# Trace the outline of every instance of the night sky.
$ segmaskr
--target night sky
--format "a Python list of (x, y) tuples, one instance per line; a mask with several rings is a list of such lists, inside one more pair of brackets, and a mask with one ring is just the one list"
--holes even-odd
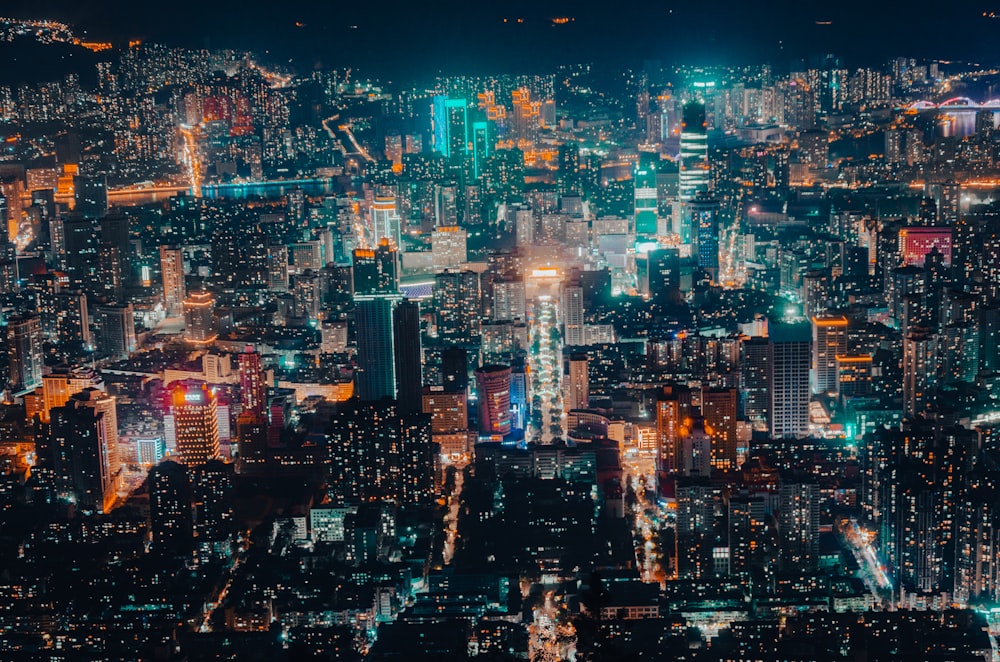
[[(448, 73), (545, 69), (560, 63), (587, 61), (618, 65), (655, 57), (666, 62), (716, 64), (769, 61), (781, 72), (795, 59), (825, 52), (838, 53), (851, 65), (877, 64), (894, 55), (966, 60), (999, 59), (994, 45), (1000, 35), (1000, 19), (983, 18), (983, 11), (1000, 11), (1000, 1), (962, 0), (946, 3), (845, 0), (841, 2), (775, 1), (640, 2), (576, 3), (557, 0), (482, 2), (477, 0), (432, 2), (337, 2), (222, 0), (211, 2), (137, 2), (133, 0), (7, 0), (0, 12), (18, 17), (50, 17), (69, 21), (92, 37), (122, 39), (136, 36), (174, 45), (243, 48), (266, 51), (277, 59), (293, 58), (299, 68), (318, 65), (329, 68), (353, 66), (368, 74), (384, 76), (425, 76), (441, 71)], [(562, 15), (576, 20), (558, 27), (549, 19)]]

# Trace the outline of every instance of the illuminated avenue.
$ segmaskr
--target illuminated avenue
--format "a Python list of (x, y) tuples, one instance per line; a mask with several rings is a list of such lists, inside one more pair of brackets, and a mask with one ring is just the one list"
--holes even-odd
[[(1000, 646), (1000, 68), (905, 55), (871, 62), (832, 54), (759, 62), (711, 66), (670, 56), (625, 65), (596, 61), (453, 75), (379, 78), (379, 69), (287, 60), (265, 45), (254, 52), (110, 38), (64, 21), (0, 17), (0, 198), (0, 659), (7, 660), (820, 660), (999, 660)], [(599, 16), (585, 8), (540, 19), (505, 7), (490, 28), (578, 35)], [(371, 41), (391, 55), (417, 58), (386, 32)], [(306, 36), (313, 27), (302, 17), (289, 24)]]

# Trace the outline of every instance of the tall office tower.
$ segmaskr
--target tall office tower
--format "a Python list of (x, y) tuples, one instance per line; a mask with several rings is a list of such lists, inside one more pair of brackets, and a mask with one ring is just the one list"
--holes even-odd
[(656, 422), (658, 438), (658, 446), (657, 469), (661, 472), (672, 473), (680, 471), (680, 441), (683, 422), (689, 415), (691, 410), (690, 401), (690, 393), (686, 391), (675, 391), (671, 388), (659, 398), (656, 404)]
[(317, 273), (310, 270), (292, 276), (292, 299), (294, 316), (305, 320), (313, 325), (318, 324), (322, 301), (321, 281)]
[(568, 381), (565, 389), (567, 410), (584, 409), (589, 408), (589, 356), (585, 353), (571, 353), (568, 360)]
[(641, 236), (655, 236), (657, 232), (657, 162), (656, 155), (642, 152), (633, 173), (634, 193), (634, 214), (635, 234)]
[(107, 177), (103, 175), (90, 177), (78, 176), (73, 176), (75, 211), (88, 218), (101, 218), (107, 214), (109, 208), (108, 199)]
[(510, 366), (494, 365), (485, 365), (475, 370), (477, 394), (479, 428), (480, 434), (496, 438), (501, 438), (510, 434), (512, 427), (511, 402), (511, 370)]
[(481, 309), (480, 279), (477, 273), (470, 271), (453, 272), (446, 271), (434, 277), (434, 307), (437, 317), (437, 333), (440, 338), (457, 341), (466, 341), (480, 333)]
[(225, 289), (243, 289), (256, 290), (263, 289), (268, 284), (268, 237), (259, 224), (250, 224), (246, 218), (238, 221), (230, 221), (220, 226), (212, 233), (211, 246), (211, 254), (213, 269), (213, 280), (219, 286)]
[(381, 243), (374, 249), (355, 249), (353, 253), (353, 288), (355, 297), (383, 296), (387, 295), (398, 296), (398, 277), (399, 270), (397, 249), (386, 243)]
[(771, 324), (769, 329), (768, 350), (770, 398), (770, 431), (774, 438), (793, 438), (807, 435), (809, 426), (809, 378), (811, 359), (811, 330), (809, 324)]
[(468, 375), (469, 371), (468, 350), (463, 347), (445, 347), (441, 353), (441, 385), (447, 393), (466, 393), (468, 389)]
[(431, 240), (433, 268), (435, 272), (458, 268), (463, 263), (467, 261), (467, 232), (459, 226), (441, 226), (436, 228)]
[(135, 332), (135, 325), (134, 312), (132, 304), (112, 305), (96, 306), (94, 314), (95, 338), (98, 353), (113, 360), (124, 360), (137, 349), (137, 340)]
[(450, 99), (443, 95), (434, 96), (432, 108), (432, 130), (433, 150), (445, 156), (449, 164), (455, 166), (461, 166), (464, 162), (470, 141), (468, 133), (470, 126), (466, 99)]
[(193, 545), (193, 495), (187, 469), (183, 465), (167, 460), (153, 467), (149, 472), (150, 520), (152, 539), (150, 548), (153, 553), (166, 556), (183, 556), (191, 553)]
[(492, 127), (493, 126), (489, 121), (481, 120), (477, 120), (472, 123), (470, 139), (472, 149), (471, 158), (472, 173), (473, 178), (477, 179), (481, 176), (486, 161), (493, 152), (496, 141)]
[(206, 383), (195, 380), (185, 380), (173, 384), (171, 398), (171, 412), (174, 418), (176, 442), (176, 451), (179, 461), (189, 466), (202, 464), (219, 456), (219, 438), (217, 400), (215, 395), (208, 387)]
[(767, 337), (752, 337), (741, 340), (740, 370), (741, 407), (744, 417), (760, 429), (770, 429), (771, 394), (770, 381), (771, 377), (769, 343)]
[(376, 401), (385, 397), (394, 398), (396, 394), (396, 377), (395, 354), (393, 347), (393, 309), (400, 298), (398, 287), (397, 249), (383, 240), (376, 249), (356, 249), (353, 254), (354, 299), (358, 349), (356, 383), (357, 393), (362, 401)]
[(559, 193), (564, 196), (580, 195), (582, 191), (582, 180), (579, 145), (573, 141), (561, 144), (558, 151), (558, 167), (557, 182)]
[(848, 321), (846, 317), (840, 316), (812, 317), (812, 393), (817, 394), (839, 393), (839, 376), (837, 356), (847, 356), (847, 343)]
[(227, 556), (230, 535), (235, 527), (231, 493), (232, 489), (234, 465), (216, 459), (190, 469), (193, 501), (195, 508), (195, 526), (196, 540), (200, 548), (210, 556)]
[(686, 419), (680, 433), (678, 470), (684, 476), (697, 476), (706, 478), (710, 476), (712, 467), (712, 438), (707, 429), (703, 417), (695, 416)]
[(262, 366), (261, 355), (255, 351), (252, 345), (247, 345), (238, 356), (240, 383), (241, 412), (250, 413), (260, 418), (264, 418), (267, 404), (267, 387), (265, 374)]
[(73, 395), (90, 388), (95, 388), (102, 391), (106, 388), (101, 378), (96, 372), (88, 368), (78, 368), (56, 367), (48, 374), (42, 377), (42, 394), (43, 400), (39, 418), (44, 422), (49, 422), (49, 412), (54, 408), (64, 406)]
[(168, 246), (160, 246), (160, 262), (163, 290), (163, 302), (167, 317), (177, 317), (183, 314), (183, 303), (185, 296), (185, 285), (183, 269), (183, 252), (178, 248), (172, 248)]
[(718, 518), (716, 514), (722, 512), (723, 498), (722, 487), (711, 483), (703, 476), (679, 478), (676, 487), (676, 525), (677, 567), (676, 578), (687, 579), (709, 578), (716, 575), (726, 574), (726, 567), (720, 568), (716, 565), (727, 560), (716, 558), (714, 552), (716, 547)]
[(64, 263), (65, 268), (74, 284), (90, 292), (98, 292), (99, 241), (98, 228), (93, 219), (82, 217), (72, 217), (65, 220), (63, 224)]
[(279, 292), (287, 291), (289, 282), (288, 255), (288, 247), (282, 244), (270, 244), (267, 248), (267, 257), (268, 289), (272, 291)]
[(98, 291), (104, 298), (114, 301), (122, 301), (127, 279), (131, 276), (130, 263), (131, 244), (129, 232), (128, 219), (120, 215), (110, 215), (103, 218), (100, 223), (98, 262)]
[(214, 342), (217, 337), (215, 314), (215, 300), (213, 294), (207, 291), (191, 292), (183, 302), (185, 321), (184, 339), (190, 343), (206, 345)]
[(334, 501), (340, 503), (350, 500), (375, 501), (393, 501), (400, 505), (425, 504), (433, 497), (433, 487), (438, 453), (431, 439), (431, 418), (421, 413), (401, 414), (393, 401), (363, 402), (355, 398), (338, 405), (327, 431), (330, 475), (328, 481)]
[(525, 285), (524, 281), (518, 278), (496, 280), (492, 281), (492, 301), (491, 318), (495, 321), (501, 321), (526, 320)]
[(384, 239), (391, 246), (400, 247), (401, 243), (400, 228), (400, 217), (397, 210), (396, 198), (392, 196), (375, 196), (370, 212), (372, 223), (372, 238), (375, 245), (380, 244)]
[(711, 463), (714, 468), (722, 470), (732, 470), (737, 468), (738, 455), (737, 448), (737, 428), (739, 395), (736, 388), (730, 389), (705, 389), (702, 394), (702, 411), (706, 430), (712, 438)]
[(704, 104), (692, 100), (683, 107), (680, 140), (679, 198), (684, 202), (693, 200), (698, 192), (708, 190), (710, 179), (706, 114)]
[(561, 296), (563, 331), (564, 342), (567, 347), (577, 347), (586, 345), (584, 330), (585, 322), (584, 295), (584, 289), (578, 282), (566, 281), (561, 285)]
[(780, 545), (780, 562), (782, 569), (794, 571), (815, 571), (819, 558), (819, 515), (820, 495), (818, 485), (813, 482), (782, 482), (779, 489), (778, 522)]
[(72, 492), (80, 509), (108, 513), (114, 506), (120, 481), (121, 465), (118, 444), (118, 434), (115, 399), (96, 389), (88, 389), (74, 395), (62, 406), (54, 408), (51, 413), (50, 444), (56, 451), (56, 461), (53, 466), (64, 487)]
[(423, 386), (422, 378), (421, 351), (420, 312), (418, 302), (405, 300), (397, 305), (393, 311), (394, 350), (395, 356), (397, 388), (396, 392), (400, 412), (404, 414), (421, 411)]
[(699, 191), (692, 200), (685, 203), (684, 208), (684, 221), (682, 225), (681, 238), (682, 243), (693, 243), (692, 253), (697, 257), (697, 263), (699, 267), (710, 272), (713, 276), (717, 276), (720, 260), (720, 225), (719, 221), (720, 207), (720, 202), (706, 192)]
[(639, 292), (661, 302), (677, 302), (680, 296), (680, 263), (679, 250), (675, 248), (663, 248), (649, 251), (643, 255), (636, 255), (636, 270)]
[(376, 296), (369, 298), (355, 298), (355, 317), (357, 332), (357, 357), (356, 386), (359, 397), (364, 401), (376, 401), (385, 397), (394, 398), (396, 394), (396, 377), (395, 354), (393, 346), (393, 311), (395, 300), (389, 297)]
[(934, 403), (936, 386), (938, 381), (938, 336), (927, 329), (916, 327), (903, 339), (903, 416), (910, 419), (918, 414), (925, 411)]
[(16, 393), (32, 390), (41, 384), (43, 364), (41, 322), (37, 315), (30, 314), (8, 318), (7, 337), (10, 389)]

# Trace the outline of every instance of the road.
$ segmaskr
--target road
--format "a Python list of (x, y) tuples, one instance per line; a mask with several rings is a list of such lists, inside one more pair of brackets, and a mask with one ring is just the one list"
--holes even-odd
[(454, 555), (454, 549), (455, 543), (458, 533), (458, 517), (461, 501), (461, 497), (464, 475), (462, 470), (455, 471), (455, 486), (452, 494), (448, 496), (448, 512), (445, 518), (446, 526), (446, 535), (442, 554), (444, 565), (450, 565)]
[[(557, 437), (561, 437), (565, 430), (565, 413), (563, 409), (562, 384), (562, 351), (561, 340), (558, 336), (558, 301), (550, 295), (541, 295), (535, 299), (531, 318), (529, 364), (532, 377), (533, 396), (538, 395), (541, 401), (541, 427), (534, 431), (534, 437), (528, 440), (548, 444)], [(558, 433), (553, 433), (553, 426), (557, 426)]]

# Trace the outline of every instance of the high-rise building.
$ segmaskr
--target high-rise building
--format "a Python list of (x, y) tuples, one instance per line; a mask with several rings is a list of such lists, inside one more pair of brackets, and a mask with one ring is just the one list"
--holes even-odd
[(589, 408), (589, 356), (585, 353), (574, 353), (569, 356), (568, 363), (568, 379), (567, 386), (564, 390), (566, 397), (566, 406), (567, 410), (584, 409)]
[(938, 370), (940, 366), (938, 358), (938, 335), (923, 328), (916, 327), (903, 339), (903, 415), (909, 419), (926, 410), (936, 400), (934, 390), (938, 380)]
[(848, 321), (846, 317), (840, 316), (812, 317), (812, 393), (817, 394), (838, 393), (839, 383), (839, 375), (837, 357), (847, 355), (847, 341)]
[(512, 427), (511, 402), (511, 367), (501, 365), (484, 365), (475, 371), (477, 395), (479, 428), (481, 435), (497, 438), (502, 438), (510, 434)]
[(58, 367), (42, 377), (42, 388), (43, 402), (40, 413), (40, 417), (43, 422), (48, 422), (50, 411), (55, 408), (64, 406), (73, 395), (90, 388), (95, 388), (104, 391), (104, 384), (99, 375), (89, 368), (76, 368)]
[(737, 446), (738, 392), (734, 389), (705, 389), (702, 394), (702, 411), (706, 430), (712, 438), (711, 463), (714, 468), (722, 470), (734, 470), (737, 466)]
[(769, 343), (767, 337), (752, 337), (741, 340), (740, 373), (741, 404), (743, 416), (758, 428), (770, 429), (771, 395), (770, 381), (771, 377)]
[(192, 505), (193, 495), (187, 469), (183, 465), (167, 460), (153, 467), (149, 472), (150, 520), (152, 538), (150, 550), (154, 553), (167, 556), (182, 556), (192, 552), (194, 522)]
[(75, 211), (89, 218), (101, 218), (107, 214), (109, 208), (108, 203), (108, 194), (107, 177), (103, 175), (99, 176), (87, 177), (77, 175), (73, 177)]
[(433, 495), (435, 470), (438, 453), (431, 439), (431, 418), (421, 413), (400, 414), (394, 401), (363, 402), (355, 398), (338, 405), (327, 432), (330, 474), (328, 482), (335, 502), (359, 499), (363, 501), (393, 501), (399, 504), (425, 504)]
[(215, 318), (215, 300), (213, 294), (207, 291), (191, 292), (183, 302), (185, 321), (185, 340), (191, 343), (205, 345), (213, 343), (217, 337), (217, 330)]
[(681, 239), (682, 243), (690, 243), (694, 244), (692, 252), (697, 258), (697, 263), (699, 267), (710, 272), (713, 276), (717, 275), (720, 261), (720, 230), (719, 219), (720, 203), (706, 192), (699, 191), (692, 200), (685, 203), (684, 208), (684, 216), (685, 220), (682, 226)]
[(384, 239), (391, 246), (400, 247), (401, 243), (400, 230), (400, 218), (397, 208), (396, 198), (392, 196), (375, 196), (371, 208), (372, 230), (373, 243), (378, 246)]
[(108, 305), (96, 306), (94, 314), (95, 337), (98, 354), (114, 360), (124, 360), (137, 349), (134, 312), (132, 304)]
[(432, 108), (432, 120), (433, 150), (444, 155), (450, 164), (459, 166), (464, 163), (470, 142), (468, 132), (470, 128), (468, 113), (468, 105), (466, 99), (450, 99), (443, 95), (434, 96)]
[(697, 416), (685, 418), (680, 434), (678, 470), (684, 476), (694, 476), (706, 478), (710, 476), (712, 467), (712, 437), (706, 428), (705, 422), (702, 417)]
[(254, 350), (253, 345), (247, 345), (242, 353), (238, 357), (240, 381), (241, 412), (250, 413), (260, 418), (264, 417), (267, 404), (267, 387), (260, 354)]
[(436, 272), (456, 269), (467, 260), (467, 232), (458, 226), (441, 226), (436, 228), (431, 238), (433, 267)]
[(480, 283), (479, 274), (471, 271), (446, 271), (434, 277), (434, 308), (437, 314), (437, 335), (447, 340), (467, 340), (480, 334), (481, 306)]
[(185, 288), (183, 268), (183, 252), (179, 249), (166, 246), (160, 246), (160, 263), (162, 278), (164, 308), (167, 316), (172, 317), (180, 316), (183, 311), (183, 303), (185, 296)]
[(383, 240), (375, 249), (356, 249), (353, 254), (353, 283), (358, 352), (357, 356), (356, 391), (362, 401), (376, 401), (386, 397), (392, 398), (396, 397), (396, 373), (393, 324), (393, 310), (400, 297), (398, 283), (398, 250)]
[(91, 388), (76, 394), (63, 405), (52, 410), (49, 445), (55, 451), (53, 467), (63, 486), (72, 493), (79, 508), (105, 513), (110, 512), (116, 501), (121, 475), (121, 466), (118, 443), (118, 433), (115, 398)]
[(562, 318), (564, 329), (564, 341), (567, 347), (576, 347), (586, 345), (584, 333), (585, 316), (584, 303), (584, 288), (578, 283), (564, 282), (561, 288)]
[(783, 569), (795, 571), (814, 571), (819, 560), (819, 514), (820, 496), (818, 484), (811, 482), (782, 482), (779, 491), (778, 521), (780, 545), (780, 562)]
[(402, 414), (420, 412), (422, 407), (423, 382), (422, 381), (420, 315), (419, 305), (415, 301), (405, 300), (397, 305), (393, 311), (394, 349), (397, 385), (396, 390), (399, 409)]
[(10, 387), (13, 392), (31, 391), (41, 384), (43, 363), (42, 350), (42, 338), (40, 318), (36, 315), (29, 314), (9, 318), (7, 324), (7, 339)]
[(800, 437), (808, 434), (810, 390), (809, 376), (811, 360), (811, 330), (809, 324), (770, 324), (768, 338), (769, 350), (768, 354), (770, 398), (770, 429), (772, 436), (777, 438)]
[(492, 282), (492, 301), (491, 318), (496, 321), (526, 320), (525, 287), (524, 281), (520, 278), (514, 279), (498, 279)]
[(465, 347), (445, 347), (441, 353), (441, 384), (447, 393), (466, 393), (468, 389), (469, 366), (468, 351)]
[(656, 178), (657, 172), (655, 155), (645, 152), (641, 153), (633, 174), (634, 192), (634, 212), (635, 234), (642, 236), (653, 236), (657, 234), (657, 187)]
[(708, 190), (710, 179), (706, 114), (704, 103), (693, 101), (683, 106), (680, 141), (680, 153), (679, 196), (682, 201), (692, 201), (698, 192)]
[(219, 436), (217, 402), (215, 394), (211, 391), (206, 383), (192, 380), (173, 383), (171, 397), (171, 412), (175, 424), (176, 450), (179, 461), (189, 466), (202, 464), (219, 456)]

